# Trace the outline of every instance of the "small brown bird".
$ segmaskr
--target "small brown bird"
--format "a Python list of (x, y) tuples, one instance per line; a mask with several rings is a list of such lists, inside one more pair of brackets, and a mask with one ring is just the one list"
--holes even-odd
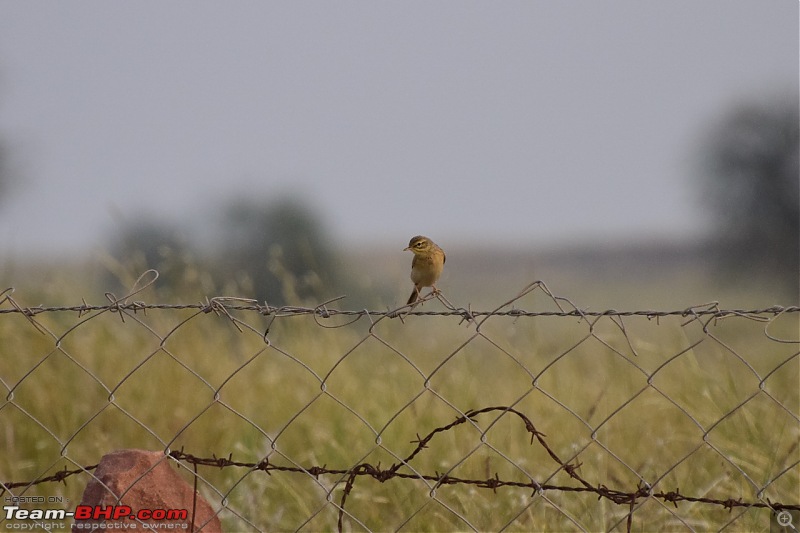
[(446, 259), (445, 252), (429, 238), (422, 236), (415, 236), (410, 240), (409, 245), (404, 251), (409, 250), (414, 253), (410, 278), (414, 284), (414, 289), (408, 300), (407, 305), (414, 303), (420, 297), (420, 290), (424, 287), (431, 287), (436, 291), (435, 283), (439, 278), (442, 272)]

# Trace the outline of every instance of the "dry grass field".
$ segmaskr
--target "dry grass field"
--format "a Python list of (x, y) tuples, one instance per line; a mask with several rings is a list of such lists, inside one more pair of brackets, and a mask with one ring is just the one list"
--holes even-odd
[[(222, 457), (285, 468), (267, 473), (241, 467), (199, 467), (199, 490), (218, 511), (226, 531), (336, 531), (347, 474), (309, 474), (313, 467), (345, 471), (364, 464), (405, 474), (382, 481), (366, 475), (355, 477), (344, 506), (344, 531), (625, 531), (630, 508), (592, 492), (567, 490), (581, 485), (558, 461), (575, 466), (578, 477), (592, 486), (631, 493), (648, 483), (652, 495), (635, 502), (632, 531), (769, 531), (769, 510), (684, 501), (674, 504), (653, 495), (678, 490), (687, 497), (798, 505), (800, 414), (797, 313), (711, 320), (689, 316), (489, 316), (470, 323), (458, 315), (417, 315), (391, 319), (378, 315), (320, 317), (309, 314), (263, 315), (251, 310), (204, 313), (195, 309), (150, 309), (146, 311), (44, 312), (34, 316), (38, 329), (21, 313), (0, 313), (0, 448), (0, 482), (31, 480), (96, 463), (104, 453), (121, 448), (182, 450), (199, 457)], [(540, 288), (503, 307), (522, 287), (501, 289), (487, 276), (471, 310), (558, 312), (557, 304)], [(19, 289), (12, 296), (21, 306), (81, 305), (77, 285), (43, 277), (39, 291)], [(81, 473), (66, 480), (10, 490), (5, 494), (61, 496), (67, 510), (77, 504), (89, 474)], [(509, 406), (530, 420), (548, 447), (532, 437), (520, 416), (501, 410), (487, 411), (433, 437), (406, 463), (418, 440), (476, 409)], [(472, 300), (458, 289), (468, 276), (456, 266), (442, 286), (446, 298), (462, 308)], [(452, 480), (501, 480), (504, 484), (493, 489), (472, 482), (436, 483), (444, 474)], [(153, 287), (130, 299), (165, 304)], [(83, 286), (89, 304), (107, 304), (90, 285)], [(441, 313), (447, 309), (434, 298), (416, 310)], [(611, 293), (586, 297), (602, 304)], [(330, 304), (332, 309), (348, 309), (346, 302)], [(569, 294), (579, 308), (586, 303)], [(641, 305), (650, 310), (658, 298)]]

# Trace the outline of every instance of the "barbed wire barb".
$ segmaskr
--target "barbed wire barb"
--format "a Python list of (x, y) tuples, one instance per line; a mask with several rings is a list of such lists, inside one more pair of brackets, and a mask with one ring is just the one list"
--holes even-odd
[(726, 307), (716, 301), (672, 309), (590, 309), (553, 293), (543, 281), (535, 281), (486, 309), (461, 301), (455, 292), (427, 291), (417, 302), (392, 309), (348, 309), (344, 295), (293, 306), (235, 296), (208, 296), (193, 303), (142, 301), (142, 292), (154, 286), (159, 273), (148, 269), (121, 298), (110, 292), (96, 304), (27, 306), (12, 286), (0, 292), (0, 387), (6, 390), (0, 408), (5, 456), (0, 471), (0, 494), (11, 498), (43, 492), (80, 501), (80, 482), (96, 477), (99, 456), (129, 445), (157, 450), (179, 469), (193, 491), (192, 514), (198, 513), (205, 498), (229, 530), (373, 530), (434, 528), (477, 531), (569, 528), (579, 530), (687, 529), (691, 530), (752, 529), (763, 514), (800, 511), (800, 503), (791, 488), (800, 484), (800, 398), (796, 385), (800, 349), (793, 323), (800, 306)]

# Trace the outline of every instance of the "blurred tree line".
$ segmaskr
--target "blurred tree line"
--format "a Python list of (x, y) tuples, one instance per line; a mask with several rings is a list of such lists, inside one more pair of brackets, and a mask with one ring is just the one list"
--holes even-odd
[[(330, 297), (346, 294), (353, 298), (357, 285), (347, 278), (338, 249), (313, 211), (299, 201), (284, 198), (265, 203), (245, 199), (231, 202), (219, 221), (219, 237), (204, 253), (181, 235), (181, 230), (157, 221), (129, 224), (114, 240), (108, 262), (109, 271), (127, 288), (146, 268), (156, 268), (161, 275), (158, 285), (185, 297), (189, 292), (199, 298), (212, 294), (251, 297), (273, 305), (321, 302)], [(770, 283), (781, 285), (783, 293), (794, 301), (800, 292), (800, 185), (798, 166), (799, 123), (797, 98), (787, 98), (766, 104), (750, 102), (733, 108), (709, 129), (705, 142), (701, 144), (701, 193), (716, 222), (708, 249), (714, 253), (718, 262), (717, 274), (744, 288)]]
[(11, 152), (6, 141), (3, 143), (4, 139), (0, 138), (0, 207), (3, 207), (7, 200), (14, 177), (10, 162), (11, 156)]
[(704, 201), (712, 211), (716, 223), (714, 248), (721, 271), (731, 280), (746, 287), (753, 284), (754, 279), (772, 278), (782, 285), (788, 296), (796, 300), (800, 292), (800, 113), (797, 95), (789, 95), (766, 103), (748, 102), (732, 109), (711, 128), (707, 143), (701, 147)]
[(337, 289), (342, 290), (343, 273), (330, 237), (325, 231), (322, 223), (308, 207), (293, 199), (283, 199), (264, 206), (244, 200), (233, 203), (225, 213), (225, 239), (221, 250), (223, 255), (218, 261), (218, 269), (250, 284), (253, 292), (262, 300), (269, 297), (271, 302), (288, 303), (302, 301), (319, 301), (334, 296)]
[(282, 198), (265, 203), (247, 199), (234, 200), (224, 209), (216, 223), (215, 238), (203, 248), (186, 237), (185, 230), (165, 222), (151, 219), (125, 225), (114, 238), (105, 262), (109, 274), (104, 283), (124, 293), (144, 270), (153, 268), (159, 271), (158, 287), (162, 295), (202, 298), (208, 295), (221, 295), (251, 298), (274, 305), (309, 303), (315, 304), (353, 289), (345, 275), (337, 252), (323, 225), (310, 208), (295, 199)]

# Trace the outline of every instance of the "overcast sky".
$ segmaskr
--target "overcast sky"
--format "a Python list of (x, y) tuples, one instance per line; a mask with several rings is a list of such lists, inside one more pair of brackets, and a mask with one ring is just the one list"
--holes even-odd
[(126, 221), (155, 215), (192, 224), (199, 236), (209, 230), (216, 208), (241, 195), (260, 201), (291, 191), (307, 197), (337, 239), (404, 245), (410, 236), (423, 232), (439, 242), (505, 243), (523, 247), (540, 244), (696, 236), (708, 225), (690, 161), (706, 127), (738, 101), (768, 99), (798, 88), (798, 1), (782, 0), (415, 2), (107, 1), (43, 2), (0, 0), (0, 140), (11, 151), (20, 182), (0, 204), (0, 254), (9, 256), (27, 251), (91, 248)]

